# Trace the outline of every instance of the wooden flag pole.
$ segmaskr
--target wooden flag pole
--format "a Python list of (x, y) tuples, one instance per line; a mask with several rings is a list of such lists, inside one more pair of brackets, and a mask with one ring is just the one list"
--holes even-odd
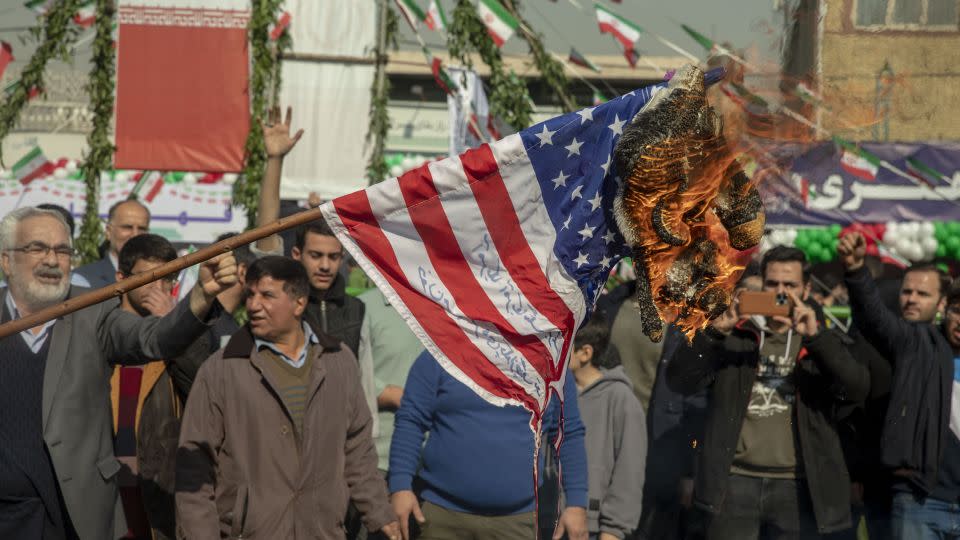
[(75, 298), (71, 298), (57, 305), (46, 308), (26, 317), (14, 320), (0, 325), (0, 339), (43, 324), (49, 321), (101, 302), (113, 297), (118, 297), (127, 292), (189, 267), (206, 261), (216, 256), (229, 252), (238, 247), (323, 217), (319, 207), (304, 211), (261, 227), (255, 228), (166, 263), (149, 272), (134, 275), (112, 285), (91, 291)]

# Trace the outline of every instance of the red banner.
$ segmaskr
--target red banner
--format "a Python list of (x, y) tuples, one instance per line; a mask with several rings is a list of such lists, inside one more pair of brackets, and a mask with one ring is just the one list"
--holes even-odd
[(132, 6), (121, 5), (118, 11), (119, 21), (115, 168), (126, 169), (238, 172), (242, 169), (244, 144), (249, 128), (248, 53), (246, 28), (249, 17), (249, 11), (211, 9)]

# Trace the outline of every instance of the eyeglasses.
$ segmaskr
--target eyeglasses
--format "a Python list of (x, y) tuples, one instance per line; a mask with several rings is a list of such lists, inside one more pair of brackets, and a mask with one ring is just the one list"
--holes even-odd
[(9, 251), (19, 252), (31, 257), (38, 258), (46, 257), (51, 250), (59, 257), (69, 258), (75, 254), (76, 250), (70, 246), (64, 245), (50, 246), (41, 242), (32, 242), (24, 246), (18, 247), (10, 249)]

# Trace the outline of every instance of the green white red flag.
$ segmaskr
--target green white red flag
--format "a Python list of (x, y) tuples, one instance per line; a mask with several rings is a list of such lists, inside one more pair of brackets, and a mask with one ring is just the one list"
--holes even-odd
[(479, 16), (485, 25), (489, 34), (498, 48), (502, 47), (505, 42), (509, 40), (519, 26), (519, 22), (504, 7), (499, 0), (480, 0), (477, 7)]
[(428, 27), (432, 30), (446, 30), (448, 24), (446, 16), (441, 4), (438, 0), (431, 0), (426, 13), (425, 22)]
[(597, 66), (585, 56), (575, 49), (571, 47), (568, 59), (570, 62), (600, 74), (601, 69)]
[(73, 17), (73, 22), (79, 26), (84, 28), (88, 28), (93, 25), (96, 19), (96, 7), (93, 0), (88, 0), (82, 4)]
[(49, 8), (54, 4), (56, 0), (29, 0), (24, 3), (25, 7), (33, 11), (39, 15), (45, 15)]
[(625, 57), (631, 66), (635, 66), (638, 57), (635, 51), (634, 45), (644, 31), (640, 26), (613, 12), (598, 3), (595, 5), (598, 24), (601, 33), (609, 33), (620, 43), (624, 50)]
[(0, 77), (1, 79), (7, 67), (14, 59), (12, 51), (12, 46), (8, 42), (4, 41), (0, 41)]
[(914, 158), (906, 158), (906, 168), (907, 172), (928, 186), (933, 187), (939, 184), (943, 181), (950, 182), (950, 179), (943, 174), (922, 162)]
[(52, 172), (52, 164), (37, 145), (29, 152), (14, 164), (11, 170), (15, 178), (25, 185), (29, 183), (33, 180)]
[(141, 198), (150, 204), (160, 193), (164, 185), (164, 174), (157, 171), (143, 171), (134, 178), (137, 182), (131, 191), (130, 196), (136, 198)]
[(685, 24), (681, 24), (681, 26), (685, 32), (706, 50), (711, 53), (718, 52), (720, 49), (716, 43), (702, 34), (693, 29), (689, 26)]
[[(15, 80), (9, 84), (3, 89), (4, 97), (7, 98), (21, 86), (20, 80)], [(40, 94), (40, 90), (36, 87), (32, 87), (28, 93), (27, 99), (30, 100), (36, 97)]]
[(395, 0), (397, 6), (412, 29), (416, 30), (419, 22), (424, 20), (426, 16), (415, 0)]
[(117, 65), (116, 144), (115, 167), (121, 169), (165, 171), (205, 171), (238, 172), (243, 168), (245, 143), (249, 130), (249, 57), (247, 30), (250, 14), (250, 0), (164, 0), (159, 7), (156, 0), (119, 0), (117, 11), (119, 26)]
[(878, 173), (882, 160), (877, 156), (864, 149), (850, 142), (836, 136), (832, 138), (841, 149), (841, 158), (840, 162), (841, 168), (850, 174), (867, 181), (874, 181)]

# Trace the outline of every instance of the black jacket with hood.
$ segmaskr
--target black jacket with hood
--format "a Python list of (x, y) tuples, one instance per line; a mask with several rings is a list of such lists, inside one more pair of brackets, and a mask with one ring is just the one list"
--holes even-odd
[[(835, 331), (823, 330), (817, 335), (803, 340), (794, 372), (796, 387), (795, 415), (800, 453), (818, 530), (822, 534), (850, 528), (850, 482), (837, 429), (839, 404), (848, 401), (862, 401), (869, 390), (869, 372), (852, 357), (846, 347), (847, 337)], [(681, 346), (667, 368), (668, 381), (676, 391), (689, 393), (711, 386), (710, 404), (707, 410), (704, 433), (699, 455), (694, 491), (694, 505), (712, 514), (718, 513), (723, 507), (731, 468), (757, 372), (759, 357), (759, 333), (749, 321), (742, 321), (728, 337), (710, 329), (697, 334), (691, 346)]]

